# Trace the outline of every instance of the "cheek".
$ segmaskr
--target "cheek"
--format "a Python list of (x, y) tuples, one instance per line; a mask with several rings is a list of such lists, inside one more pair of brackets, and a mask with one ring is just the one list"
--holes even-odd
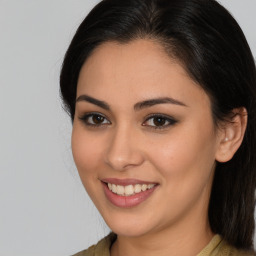
[(78, 171), (80, 176), (83, 183), (88, 179), (86, 178), (90, 176), (92, 177), (96, 177), (96, 173), (95, 170), (96, 170), (98, 166), (99, 160), (101, 157), (101, 148), (98, 144), (98, 140), (91, 136), (86, 133), (85, 130), (80, 127), (77, 127), (74, 123), (72, 134), (72, 151), (74, 160)]
[(98, 179), (98, 171), (103, 170), (103, 166), (101, 165), (102, 159), (102, 141), (96, 138), (87, 132), (80, 126), (76, 126), (74, 123), (72, 134), (72, 151), (74, 160), (81, 180), (88, 194), (97, 207), (97, 199), (101, 190), (101, 184)]
[(213, 134), (211, 127), (204, 128), (196, 125), (192, 126), (185, 125), (184, 128), (178, 128), (167, 138), (163, 138), (154, 143), (155, 147), (151, 150), (150, 154), (152, 157), (152, 161), (156, 167), (169, 182), (172, 181), (177, 183), (180, 179), (181, 184), (185, 184), (185, 181), (190, 179), (197, 180), (198, 177), (207, 178), (210, 174), (213, 165), (215, 161), (215, 137)]
[(188, 130), (181, 130), (174, 135), (159, 141), (155, 143), (156, 147), (149, 154), (152, 156), (151, 161), (160, 174), (163, 194), (168, 198), (168, 202), (159, 200), (159, 208), (165, 209), (164, 214), (164, 218), (168, 219), (171, 211), (174, 218), (181, 216), (181, 213), (190, 211), (196, 204), (202, 210), (203, 207), (207, 207), (210, 194), (213, 176), (214, 156), (214, 139), (210, 132), (206, 132), (198, 129), (191, 129)]

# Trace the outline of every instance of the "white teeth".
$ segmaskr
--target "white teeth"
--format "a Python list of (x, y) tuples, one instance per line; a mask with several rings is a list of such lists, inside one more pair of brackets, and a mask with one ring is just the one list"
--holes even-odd
[(147, 185), (145, 184), (143, 184), (141, 188), (143, 190), (141, 191), (146, 191), (147, 189)]
[(156, 185), (152, 184), (149, 184), (148, 187), (148, 189), (150, 189), (154, 187)]
[(125, 188), (124, 191), (125, 189), (125, 194), (126, 196), (133, 195), (134, 194), (134, 190), (133, 185), (129, 185), (124, 187)]
[(108, 183), (108, 188), (114, 193), (123, 196), (130, 196), (140, 192), (145, 191), (148, 189), (152, 189), (155, 185), (156, 184), (141, 184), (129, 185), (125, 186)]
[(117, 189), (116, 193), (119, 195), (124, 195), (124, 192), (125, 190), (124, 186), (117, 185)]
[(134, 187), (134, 192), (136, 193), (140, 193), (141, 191), (141, 185), (140, 184), (136, 184)]
[(112, 186), (111, 190), (113, 193), (117, 193), (117, 186), (114, 184), (112, 184), (111, 188)]

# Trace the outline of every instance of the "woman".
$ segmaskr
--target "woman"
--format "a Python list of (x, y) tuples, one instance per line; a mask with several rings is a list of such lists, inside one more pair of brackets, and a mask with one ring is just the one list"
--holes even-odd
[(63, 64), (60, 79), (62, 97), (73, 122), (72, 149), (75, 162), (82, 181), (90, 197), (113, 232), (96, 245), (75, 255), (179, 255), (253, 255), (255, 173), (256, 118), (256, 73), (253, 57), (240, 27), (228, 12), (214, 0), (103, 0), (92, 10), (79, 27), (67, 51)]

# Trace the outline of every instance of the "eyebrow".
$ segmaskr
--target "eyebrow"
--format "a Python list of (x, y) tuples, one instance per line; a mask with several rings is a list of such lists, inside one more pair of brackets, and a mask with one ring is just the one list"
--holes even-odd
[(136, 110), (140, 110), (149, 107), (159, 104), (165, 104), (167, 103), (182, 106), (187, 107), (187, 105), (182, 102), (172, 98), (166, 97), (161, 98), (151, 99), (136, 103), (134, 106), (135, 111)]
[(110, 110), (110, 108), (109, 104), (105, 102), (94, 98), (87, 95), (81, 95), (76, 99), (76, 103), (77, 102), (85, 101), (91, 103), (100, 107), (106, 110)]
[[(138, 111), (143, 109), (149, 107), (159, 104), (165, 104), (167, 103), (176, 105), (181, 106), (187, 107), (187, 105), (180, 101), (172, 98), (166, 97), (162, 97), (164, 98), (159, 98), (151, 99), (139, 102), (134, 105), (134, 110)], [(109, 104), (101, 100), (99, 100), (87, 95), (81, 95), (76, 99), (76, 103), (77, 102), (85, 101), (91, 103), (100, 107), (106, 110), (110, 110), (111, 109)]]

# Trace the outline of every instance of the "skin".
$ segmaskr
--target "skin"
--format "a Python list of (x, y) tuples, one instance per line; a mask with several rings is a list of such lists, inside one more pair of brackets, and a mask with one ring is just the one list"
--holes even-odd
[[(78, 79), (77, 98), (84, 94), (109, 104), (110, 109), (106, 109), (84, 100), (77, 101), (72, 136), (72, 149), (75, 162), (81, 179), (86, 190), (108, 225), (119, 236), (111, 249), (111, 256), (124, 255), (196, 255), (207, 245), (214, 235), (210, 229), (207, 212), (216, 159), (220, 158), (224, 161), (231, 157), (233, 153), (224, 149), (229, 142), (224, 140), (227, 134), (232, 134), (232, 130), (216, 129), (213, 122), (209, 97), (187, 74), (183, 67), (178, 62), (166, 55), (161, 46), (154, 42), (140, 39), (126, 44), (120, 44), (113, 42), (104, 43), (96, 49), (83, 66)], [(122, 208), (115, 206), (109, 202), (104, 193), (101, 180), (106, 178), (131, 179), (137, 179), (159, 184), (152, 195), (145, 201), (135, 207), (127, 208)], [(169, 97), (182, 103), (183, 105), (168, 103), (157, 104), (139, 109), (133, 109), (136, 103), (147, 99)], [(155, 129), (155, 118), (147, 119), (152, 114), (160, 114), (170, 117), (177, 122), (171, 123), (164, 119), (163, 129)], [(79, 119), (90, 112), (97, 112), (102, 116), (103, 123), (99, 126), (88, 125), (93, 123), (93, 118)]]

